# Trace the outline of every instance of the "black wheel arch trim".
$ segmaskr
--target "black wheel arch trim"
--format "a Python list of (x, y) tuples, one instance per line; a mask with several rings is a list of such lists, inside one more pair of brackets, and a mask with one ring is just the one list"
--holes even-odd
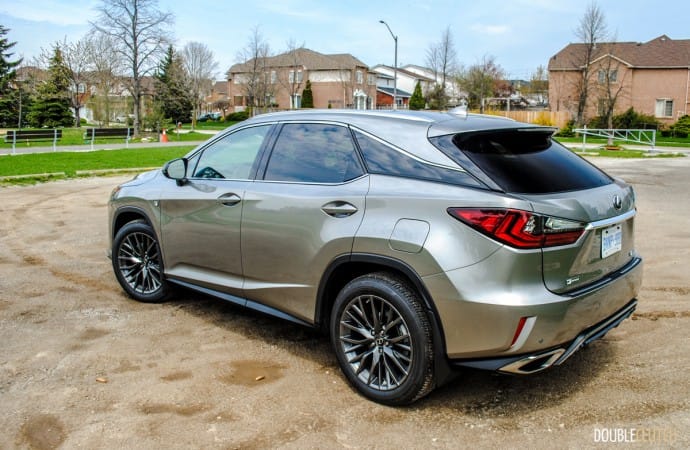
[[(122, 206), (124, 207), (117, 208), (112, 217), (113, 217), (111, 226), (112, 234), (111, 239), (114, 239), (116, 234), (119, 230), (123, 226), (128, 222), (123, 223), (121, 227), (115, 227), (119, 219), (123, 214), (135, 214), (139, 216), (153, 229), (155, 234), (156, 228), (153, 223), (150, 219), (148, 214), (143, 208), (132, 206)], [(158, 236), (155, 237), (158, 239)]]
[(314, 325), (324, 330), (328, 329), (329, 318), (326, 314), (329, 307), (326, 296), (328, 284), (336, 270), (343, 265), (354, 263), (373, 264), (392, 269), (403, 274), (411, 283), (420, 296), (432, 326), (434, 353), (435, 351), (434, 366), (436, 385), (439, 386), (453, 378), (455, 372), (448, 361), (446, 350), (445, 335), (439, 315), (432, 298), (420, 276), (415, 270), (406, 263), (391, 257), (373, 254), (361, 253), (352, 253), (338, 256), (332, 261), (324, 272), (318, 287)]

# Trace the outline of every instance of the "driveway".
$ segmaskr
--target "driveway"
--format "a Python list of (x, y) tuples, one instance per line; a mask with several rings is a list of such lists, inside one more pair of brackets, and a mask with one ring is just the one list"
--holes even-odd
[(303, 328), (187, 291), (164, 305), (139, 304), (126, 298), (117, 284), (105, 253), (107, 245), (106, 202), (111, 188), (129, 177), (76, 179), (26, 187), (0, 187), (0, 430), (0, 448), (273, 448), (412, 448), (597, 447), (602, 440), (635, 439), (641, 448), (658, 447), (690, 448), (690, 273), (687, 267), (690, 256), (690, 158), (643, 160), (595, 159), (595, 163), (633, 183), (638, 193), (637, 246), (645, 258), (645, 280), (634, 317), (556, 369), (530, 377), (512, 377), (466, 370), (457, 380), (409, 408), (390, 408), (371, 403), (354, 392), (343, 379), (326, 338)]

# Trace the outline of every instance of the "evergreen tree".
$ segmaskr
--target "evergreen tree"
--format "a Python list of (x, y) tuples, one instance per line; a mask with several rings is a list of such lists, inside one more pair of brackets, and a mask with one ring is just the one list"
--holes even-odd
[(182, 122), (190, 122), (193, 108), (193, 101), (191, 93), (186, 77), (182, 60), (175, 52), (173, 47), (169, 46), (165, 56), (155, 77), (156, 81), (156, 112), (165, 119), (173, 123)]
[(409, 101), (409, 110), (422, 110), (425, 106), (425, 101), (422, 92), (421, 86), (419, 81), (417, 81), (413, 94)]
[(0, 124), (4, 127), (17, 125), (18, 121), (19, 105), (19, 97), (20, 91), (15, 81), (16, 77), (16, 69), (22, 61), (22, 59), (14, 61), (9, 60), (15, 54), (9, 51), (17, 42), (11, 42), (5, 37), (9, 30), (0, 24)]
[(38, 87), (35, 99), (32, 104), (27, 118), (31, 126), (36, 127), (47, 127), (52, 128), (72, 125), (74, 119), (71, 111), (69, 90), (70, 86), (69, 71), (64, 62), (61, 50), (59, 46), (55, 46), (53, 56), (51, 57), (48, 70), (49, 74), (49, 79)]
[(313, 108), (314, 106), (313, 95), (310, 81), (307, 79), (305, 88), (302, 93), (302, 97), (301, 106), (303, 108)]

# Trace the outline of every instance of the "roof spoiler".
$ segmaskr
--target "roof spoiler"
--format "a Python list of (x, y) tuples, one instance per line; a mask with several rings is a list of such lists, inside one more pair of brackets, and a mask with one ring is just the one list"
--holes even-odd
[(448, 113), (456, 116), (460, 118), (467, 118), (468, 114), (467, 106), (466, 105), (462, 105), (456, 107), (449, 110)]

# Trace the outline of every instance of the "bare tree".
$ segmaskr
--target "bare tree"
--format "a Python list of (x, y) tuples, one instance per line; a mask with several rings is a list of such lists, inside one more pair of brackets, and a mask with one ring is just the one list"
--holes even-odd
[(482, 114), (484, 111), (486, 98), (494, 96), (497, 88), (497, 83), (503, 79), (503, 70), (495, 61), (494, 56), (484, 56), (481, 61), (476, 64), (471, 66), (458, 77), (458, 85), (467, 92), (471, 107), (479, 107)]
[(67, 73), (70, 83), (69, 94), (71, 108), (74, 110), (75, 126), (80, 128), (80, 115), (81, 109), (84, 105), (88, 95), (87, 89), (90, 75), (92, 71), (91, 59), (88, 49), (88, 38), (86, 37), (74, 42), (69, 42), (65, 39), (62, 43), (55, 44), (61, 49), (64, 63), (67, 69)]
[(188, 42), (184, 47), (182, 51), (182, 57), (183, 63), (189, 82), (194, 105), (192, 119), (192, 126), (194, 127), (196, 123), (196, 118), (200, 109), (201, 103), (211, 90), (213, 81), (218, 65), (213, 53), (205, 44), (198, 42)]
[(456, 74), (458, 66), (457, 59), (457, 54), (451, 32), (450, 25), (442, 32), (440, 41), (429, 46), (426, 55), (426, 64), (431, 69), (434, 74), (436, 84), (431, 93), (432, 99), (432, 103), (436, 103), (436, 108), (443, 109), (447, 106), (448, 96), (446, 90), (448, 81)]
[(548, 103), (549, 80), (548, 77), (548, 72), (543, 65), (539, 65), (530, 77), (530, 82), (528, 90), (528, 93), (538, 98), (540, 103)]
[(122, 55), (116, 51), (115, 44), (111, 36), (101, 33), (96, 33), (89, 35), (86, 48), (93, 70), (91, 78), (96, 88), (95, 96), (91, 98), (95, 100), (94, 117), (106, 126), (108, 126), (112, 114), (111, 107), (111, 96), (120, 94), (119, 89), (120, 81), (118, 76), (121, 72), (123, 66)]
[(122, 57), (126, 64), (130, 79), (129, 88), (133, 101), (134, 111), (134, 133), (138, 134), (141, 121), (141, 103), (144, 92), (141, 80), (155, 68), (171, 39), (169, 30), (174, 20), (174, 14), (161, 12), (157, 6), (157, 0), (101, 0), (101, 6), (97, 9), (100, 13), (97, 22), (91, 22), (92, 27), (97, 31), (112, 37), (116, 50)]
[(257, 25), (252, 31), (248, 41), (246, 47), (238, 52), (237, 59), (245, 64), (246, 70), (241, 81), (245, 86), (245, 94), (248, 99), (249, 106), (254, 107), (260, 107), (264, 105), (267, 90), (266, 76), (265, 76), (267, 60), (269, 56), (270, 50), (269, 46), (262, 35)]
[[(287, 61), (287, 71), (281, 74), (277, 74), (277, 81), (287, 92), (289, 96), (291, 109), (299, 107), (295, 100), (297, 95), (302, 91), (303, 85), (306, 80), (304, 77), (304, 65), (302, 61), (302, 55), (304, 48), (304, 44), (298, 46), (292, 38), (287, 44), (287, 50), (284, 56)], [(273, 74), (270, 74), (270, 79), (269, 84), (273, 82)]]
[[(596, 66), (598, 98), (599, 104), (599, 112), (609, 129), (613, 129), (613, 117), (618, 100), (625, 90), (625, 76), (627, 71), (621, 70), (621, 63), (613, 57), (615, 49), (615, 43), (610, 43), (605, 45), (604, 52), (606, 56), (598, 62)], [(613, 145), (613, 137), (609, 136), (607, 145)]]
[(584, 46), (580, 55), (580, 60), (575, 63), (580, 67), (581, 73), (576, 82), (577, 102), (577, 109), (576, 124), (580, 126), (584, 125), (586, 117), (585, 116), (592, 78), (592, 64), (599, 52), (599, 44), (606, 41), (609, 35), (605, 18), (597, 3), (591, 2), (584, 14), (580, 20), (579, 25), (575, 30), (576, 36)]

